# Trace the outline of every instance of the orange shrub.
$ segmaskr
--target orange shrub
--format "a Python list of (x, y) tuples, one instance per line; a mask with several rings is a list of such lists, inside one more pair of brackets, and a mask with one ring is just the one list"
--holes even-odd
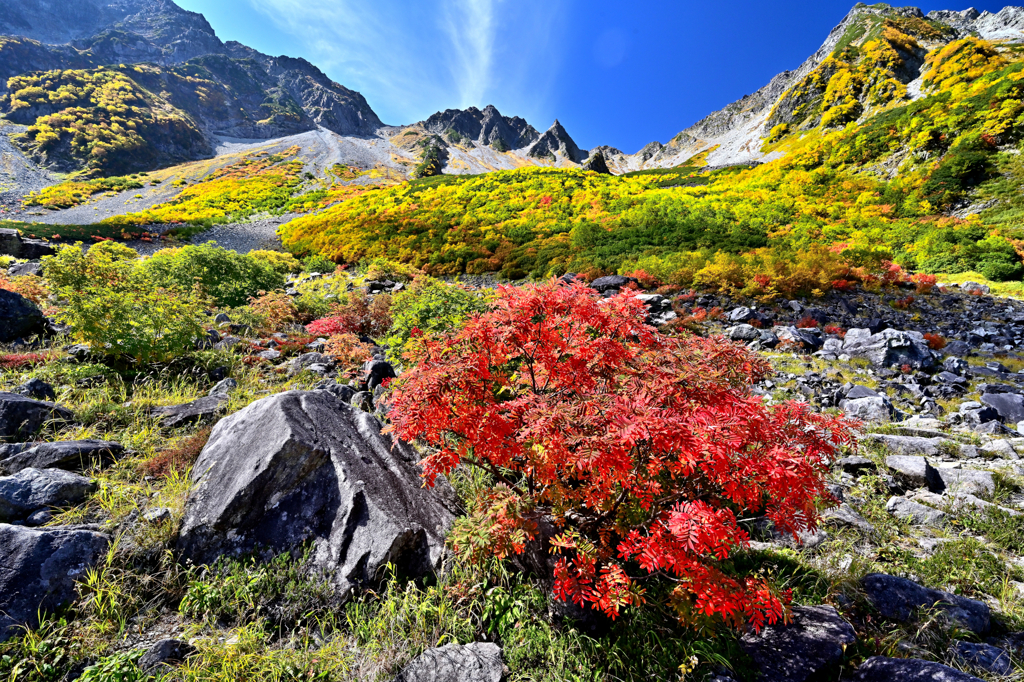
[(940, 350), (947, 345), (947, 340), (941, 335), (934, 333), (925, 333), (923, 336), (932, 350)]
[(818, 328), (819, 324), (817, 320), (812, 317), (808, 315), (800, 319), (795, 325), (797, 328), (812, 329)]
[(933, 275), (918, 273), (910, 277), (910, 279), (916, 286), (917, 293), (922, 294), (930, 292), (936, 286), (937, 278)]
[(141, 467), (145, 475), (161, 478), (165, 478), (174, 472), (183, 473), (194, 464), (209, 438), (212, 428), (208, 426), (201, 429), (194, 434), (178, 439), (173, 446), (158, 452), (151, 458), (142, 463)]
[(287, 324), (295, 322), (297, 318), (297, 310), (292, 298), (282, 292), (261, 292), (258, 297), (250, 297), (249, 302), (249, 307), (256, 315), (262, 319), (266, 331), (274, 332), (279, 331)]
[(341, 367), (345, 374), (354, 375), (365, 361), (371, 357), (372, 347), (368, 344), (361, 342), (356, 335), (349, 333), (331, 335), (325, 347), (325, 353), (334, 359)]

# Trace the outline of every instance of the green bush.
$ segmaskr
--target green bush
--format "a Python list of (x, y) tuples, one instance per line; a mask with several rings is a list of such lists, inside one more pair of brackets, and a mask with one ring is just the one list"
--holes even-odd
[(302, 272), (308, 273), (312, 272), (327, 273), (331, 273), (337, 268), (337, 264), (328, 258), (320, 254), (316, 254), (302, 260)]
[(419, 270), (410, 265), (383, 258), (375, 258), (368, 263), (364, 265), (364, 276), (366, 280), (379, 281), (410, 282), (423, 273)]
[(456, 284), (450, 284), (431, 278), (419, 278), (408, 290), (400, 292), (394, 297), (391, 308), (392, 320), (391, 335), (386, 339), (392, 358), (398, 360), (408, 352), (414, 351), (420, 338), (434, 334), (455, 331), (472, 315), (483, 312), (488, 308), (487, 300), (475, 292)]
[(302, 269), (302, 263), (290, 253), (266, 250), (256, 250), (248, 253), (249, 257), (268, 265), (278, 273), (282, 274), (299, 273)]
[(60, 303), (57, 319), (71, 326), (74, 337), (98, 351), (142, 361), (163, 361), (192, 350), (197, 340), (203, 336), (204, 302), (193, 289), (179, 289), (156, 282), (134, 258), (135, 252), (120, 244), (101, 242), (83, 253), (79, 246), (66, 247), (45, 261), (45, 273)]
[(206, 244), (159, 251), (143, 263), (143, 271), (160, 286), (180, 290), (188, 290), (198, 285), (202, 293), (210, 297), (217, 306), (232, 307), (245, 304), (249, 298), (255, 296), (261, 291), (271, 291), (284, 285), (285, 277), (265, 261), (218, 247), (212, 241)]
[(102, 658), (97, 663), (86, 668), (78, 679), (81, 682), (140, 682), (151, 678), (136, 665), (144, 652), (141, 650), (116, 654)]

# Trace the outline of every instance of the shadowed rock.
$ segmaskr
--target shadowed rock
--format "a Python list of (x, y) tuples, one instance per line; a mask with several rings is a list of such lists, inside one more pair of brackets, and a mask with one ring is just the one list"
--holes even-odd
[(14, 393), (0, 392), (0, 442), (28, 438), (37, 434), (49, 423), (66, 423), (74, 420), (74, 414), (69, 410), (50, 402), (39, 401)]
[(875, 573), (865, 576), (861, 581), (868, 598), (883, 617), (900, 622), (909, 622), (914, 619), (918, 609), (933, 608), (941, 609), (951, 619), (979, 635), (987, 633), (990, 627), (990, 608), (982, 602), (954, 595), (944, 591), (926, 588), (908, 579), (884, 574)]
[(30, 467), (39, 469), (55, 468), (73, 471), (81, 471), (98, 464), (112, 462), (123, 453), (124, 449), (120, 444), (108, 441), (96, 440), (83, 440), (46, 443), (18, 443), (7, 445), (0, 445), (0, 474), (9, 475)]
[(810, 679), (818, 679), (841, 662), (845, 648), (856, 641), (855, 630), (830, 606), (797, 606), (792, 609), (793, 622), (788, 625), (778, 624), (765, 627), (758, 634), (748, 633), (741, 638), (741, 646), (751, 657), (765, 678), (779, 682), (804, 682)]

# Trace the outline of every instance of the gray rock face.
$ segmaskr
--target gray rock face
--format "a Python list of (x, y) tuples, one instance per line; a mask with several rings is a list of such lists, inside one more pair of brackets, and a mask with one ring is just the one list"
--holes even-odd
[(852, 527), (868, 534), (873, 534), (876, 530), (874, 526), (860, 515), (860, 514), (846, 503), (842, 503), (837, 507), (826, 510), (822, 516), (823, 522), (831, 525)]
[(747, 324), (740, 324), (726, 329), (726, 335), (730, 340), (748, 342), (757, 339), (760, 335), (760, 331), (751, 325)]
[(980, 668), (997, 675), (1009, 675), (1014, 669), (1009, 655), (1005, 650), (989, 644), (960, 641), (955, 641), (949, 650), (954, 660), (963, 665), (973, 668)]
[(174, 406), (155, 407), (151, 411), (152, 416), (159, 418), (161, 426), (168, 428), (172, 428), (188, 424), (194, 424), (207, 423), (213, 420), (226, 405), (228, 401), (227, 395), (222, 393), (203, 397), (185, 404)]
[(96, 489), (96, 484), (88, 478), (58, 469), (39, 469), (27, 468), (12, 476), (0, 477), (0, 522), (7, 522), (25, 519), (37, 510), (53, 507), (61, 507), (79, 504)]
[(781, 682), (803, 682), (809, 679), (817, 679), (841, 662), (845, 647), (856, 642), (855, 630), (830, 606), (797, 606), (792, 609), (793, 621), (790, 625), (774, 625), (766, 627), (756, 634), (748, 633), (742, 636), (741, 645), (754, 661), (766, 679)]
[(901, 421), (904, 415), (894, 407), (887, 397), (868, 397), (844, 400), (841, 402), (840, 406), (848, 417), (869, 423), (883, 423), (891, 421)]
[(610, 275), (598, 278), (591, 282), (589, 286), (593, 289), (600, 293), (605, 293), (613, 289), (617, 290), (623, 288), (629, 284), (638, 282), (635, 278), (618, 275)]
[(890, 451), (898, 455), (907, 455), (936, 456), (941, 453), (940, 447), (944, 439), (940, 438), (928, 438), (912, 436), (904, 436), (877, 434), (870, 434), (867, 439), (881, 443)]
[(27, 468), (43, 469), (48, 468), (55, 468), (73, 471), (81, 471), (98, 464), (112, 462), (124, 452), (123, 446), (114, 442), (98, 440), (82, 440), (45, 443), (18, 443), (7, 445), (0, 445), (0, 474), (9, 475)]
[(916, 659), (897, 659), (881, 657), (870, 657), (847, 679), (856, 682), (983, 682), (978, 678), (937, 663)]
[(366, 385), (368, 390), (372, 392), (373, 390), (382, 385), (385, 380), (397, 378), (397, 375), (392, 365), (385, 360), (375, 359), (365, 363), (363, 367), (363, 380)]
[(106, 551), (110, 540), (109, 536), (89, 531), (43, 530), (0, 524), (0, 556), (4, 557), (0, 576), (0, 642), (18, 633), (18, 626), (34, 627), (38, 625), (38, 611), (52, 612), (74, 597), (74, 582), (99, 560)]
[(900, 622), (910, 622), (918, 609), (936, 607), (944, 611), (947, 616), (978, 635), (984, 635), (990, 629), (990, 609), (984, 603), (938, 590), (926, 588), (908, 579), (877, 573), (865, 576), (861, 581), (868, 598), (883, 617)]
[(395, 678), (395, 682), (501, 682), (504, 676), (504, 667), (501, 656), (501, 649), (496, 644), (475, 642), (467, 645), (450, 644), (442, 647), (429, 649), (415, 659)]
[(937, 477), (933, 477), (930, 487), (933, 492), (953, 494), (990, 495), (995, 492), (995, 481), (991, 472), (966, 469), (939, 469), (935, 470)]
[(872, 335), (869, 329), (850, 329), (845, 336), (843, 348), (844, 352), (852, 357), (864, 357), (878, 367), (900, 367), (906, 364), (915, 369), (932, 369), (936, 363), (935, 358), (922, 334), (917, 332), (909, 332), (887, 329)]
[(74, 421), (74, 416), (71, 411), (50, 402), (34, 400), (15, 393), (0, 392), (0, 442), (28, 438), (38, 433), (49, 423), (65, 423)]
[(981, 396), (980, 401), (996, 410), (1001, 421), (1014, 425), (1023, 420), (1024, 420), (1024, 396), (1018, 394), (1008, 393), (988, 393)]
[(32, 378), (16, 387), (12, 392), (34, 399), (56, 401), (56, 394), (51, 385), (37, 378)]
[(923, 456), (897, 455), (886, 457), (885, 464), (891, 469), (904, 481), (911, 486), (918, 487), (928, 486), (930, 481), (934, 480), (938, 475)]
[(385, 564), (392, 561), (405, 575), (422, 575), (437, 567), (444, 550), (444, 533), (454, 518), (454, 494), (447, 482), (439, 478), (434, 488), (424, 488), (412, 449), (381, 434), (378, 420), (350, 408), (326, 391), (290, 391), (260, 400), (217, 423), (193, 470), (194, 487), (187, 500), (178, 546), (184, 556), (198, 563), (210, 563), (223, 554), (237, 555), (265, 548), (280, 554), (312, 542), (314, 564), (332, 573), (339, 588), (346, 590), (374, 581)]
[(181, 663), (196, 652), (196, 648), (184, 641), (176, 639), (164, 639), (153, 644), (139, 660), (138, 666), (142, 671), (151, 675), (158, 675), (168, 672), (173, 666)]
[(914, 525), (921, 525), (940, 526), (945, 522), (946, 514), (943, 512), (902, 497), (892, 497), (887, 503), (886, 508), (889, 513), (900, 519), (908, 521)]
[(45, 318), (42, 313), (31, 301), (16, 293), (0, 288), (0, 343), (9, 343), (21, 338), (43, 333), (45, 329)]

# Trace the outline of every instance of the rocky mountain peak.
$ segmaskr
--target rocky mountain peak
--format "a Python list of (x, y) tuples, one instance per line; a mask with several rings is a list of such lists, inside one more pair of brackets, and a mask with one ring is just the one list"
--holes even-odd
[(556, 119), (549, 129), (544, 133), (530, 149), (528, 155), (534, 158), (553, 158), (557, 155), (576, 163), (581, 163), (589, 157), (586, 151), (579, 148), (560, 122)]
[(453, 141), (467, 141), (483, 146), (495, 146), (499, 148), (518, 149), (527, 147), (540, 136), (539, 132), (522, 117), (504, 117), (494, 105), (487, 105), (482, 111), (473, 106), (463, 110), (451, 109), (436, 113), (418, 124), (428, 132), (445, 137)]

